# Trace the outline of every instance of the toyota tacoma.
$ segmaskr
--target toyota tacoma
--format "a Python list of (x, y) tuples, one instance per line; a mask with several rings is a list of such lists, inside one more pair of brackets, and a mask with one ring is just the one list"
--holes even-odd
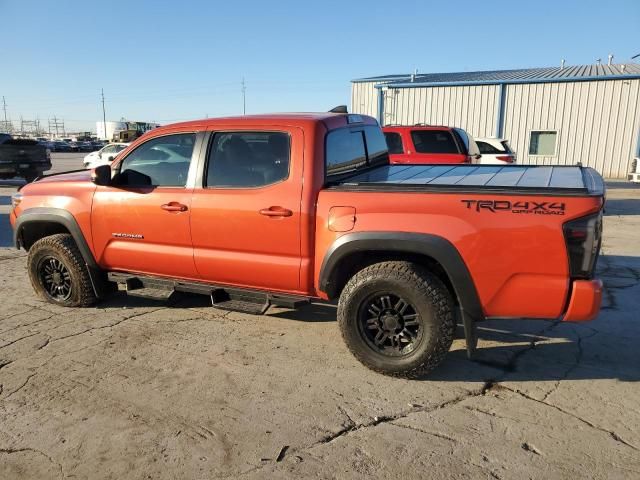
[(127, 290), (151, 287), (209, 295), (215, 307), (262, 314), (272, 305), (294, 307), (311, 300), (337, 301), (337, 319), (345, 343), (359, 361), (375, 371), (390, 375), (413, 377), (429, 372), (441, 362), (452, 344), (457, 321), (463, 323), (469, 355), (476, 349), (476, 324), (486, 319), (523, 318), (587, 321), (599, 314), (603, 284), (593, 276), (602, 236), (603, 180), (592, 168), (565, 166), (391, 165), (384, 136), (375, 118), (344, 113), (258, 115), (193, 121), (155, 128), (123, 150), (112, 164), (93, 169), (46, 176), (22, 188), (13, 198), (11, 217), (16, 247), (28, 250), (28, 273), (34, 289), (45, 300), (63, 306), (88, 306), (109, 294), (119, 282)]

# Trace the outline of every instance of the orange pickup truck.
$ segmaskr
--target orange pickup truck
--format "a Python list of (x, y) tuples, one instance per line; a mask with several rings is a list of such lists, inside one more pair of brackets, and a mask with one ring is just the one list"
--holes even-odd
[(207, 294), (215, 307), (262, 314), (272, 305), (293, 307), (313, 299), (338, 300), (337, 317), (346, 345), (363, 364), (381, 373), (412, 377), (426, 373), (439, 364), (451, 346), (457, 321), (463, 322), (469, 354), (476, 348), (476, 323), (488, 318), (533, 318), (587, 321), (599, 312), (602, 284), (593, 275), (601, 243), (604, 182), (596, 171), (583, 167), (440, 165), (390, 165), (383, 132), (374, 118), (343, 113), (262, 115), (201, 120), (165, 126), (147, 133), (119, 154), (112, 165), (42, 177), (14, 194), (11, 217), (16, 247), (28, 250), (28, 272), (34, 289), (44, 300), (66, 306), (86, 306), (107, 295), (118, 282), (128, 289), (151, 287)]

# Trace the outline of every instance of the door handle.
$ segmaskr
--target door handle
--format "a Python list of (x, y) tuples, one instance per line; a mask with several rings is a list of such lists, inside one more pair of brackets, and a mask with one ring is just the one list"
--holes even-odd
[(171, 203), (161, 205), (161, 208), (166, 211), (175, 212), (183, 212), (188, 210), (188, 208), (186, 205), (176, 202), (169, 202)]
[(271, 217), (289, 217), (294, 213), (290, 210), (282, 207), (276, 206), (271, 206), (273, 207), (266, 208), (259, 210), (259, 214)]

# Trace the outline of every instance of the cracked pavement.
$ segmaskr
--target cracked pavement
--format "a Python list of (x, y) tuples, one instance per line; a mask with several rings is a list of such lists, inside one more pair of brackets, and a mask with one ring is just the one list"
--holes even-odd
[[(206, 297), (167, 294), (155, 291), (123, 292), (91, 309), (66, 309), (42, 302), (34, 296), (25, 271), (26, 255), (6, 245), (7, 232), (1, 233), (0, 268), (0, 479), (82, 478), (499, 478), (640, 478), (640, 325), (640, 189), (621, 182), (609, 184), (603, 250), (598, 269), (605, 283), (604, 309), (596, 321), (584, 324), (525, 320), (482, 323), (477, 362), (467, 361), (461, 331), (443, 365), (427, 378), (413, 381), (383, 377), (364, 368), (348, 352), (339, 335), (333, 307), (315, 303), (298, 311), (272, 308), (264, 317), (212, 309)], [(8, 227), (6, 200), (0, 203), (0, 230)], [(0, 197), (10, 195), (12, 188), (0, 187)]]

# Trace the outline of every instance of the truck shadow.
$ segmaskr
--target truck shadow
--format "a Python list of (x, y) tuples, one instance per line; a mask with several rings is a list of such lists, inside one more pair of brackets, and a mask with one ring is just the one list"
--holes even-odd
[[(537, 320), (500, 320), (483, 322), (478, 329), (479, 347), (473, 360), (468, 360), (464, 349), (462, 325), (458, 326), (454, 348), (436, 370), (417, 381), (452, 382), (522, 381), (530, 382), (570, 380), (616, 379), (626, 382), (640, 381), (640, 352), (636, 346), (640, 341), (640, 329), (627, 329), (623, 340), (614, 332), (607, 330), (610, 323), (606, 309), (597, 320), (597, 332), (587, 324), (559, 323)], [(113, 308), (129, 307), (210, 308), (210, 299), (203, 295), (181, 293), (161, 296), (148, 296), (137, 291), (130, 294), (121, 291), (102, 303), (100, 307)], [(295, 310), (272, 308), (265, 316), (302, 322), (336, 322), (336, 305), (317, 303), (312, 303)]]
[(606, 216), (619, 215), (640, 215), (640, 199), (614, 199), (608, 198), (605, 204), (604, 213)]
[[(9, 214), (0, 214), (0, 247), (13, 247), (13, 234), (9, 219)], [(10, 197), (0, 197), (0, 205), (4, 205), (4, 198), (8, 198), (10, 203)]]
[[(180, 292), (167, 293), (148, 290), (136, 290), (130, 293), (121, 290), (99, 303), (101, 308), (121, 308), (158, 307), (181, 308), (213, 308), (209, 297), (205, 295)], [(336, 322), (336, 305), (319, 303), (314, 302), (300, 307), (294, 310), (273, 307), (267, 312), (266, 316), (302, 322)]]

